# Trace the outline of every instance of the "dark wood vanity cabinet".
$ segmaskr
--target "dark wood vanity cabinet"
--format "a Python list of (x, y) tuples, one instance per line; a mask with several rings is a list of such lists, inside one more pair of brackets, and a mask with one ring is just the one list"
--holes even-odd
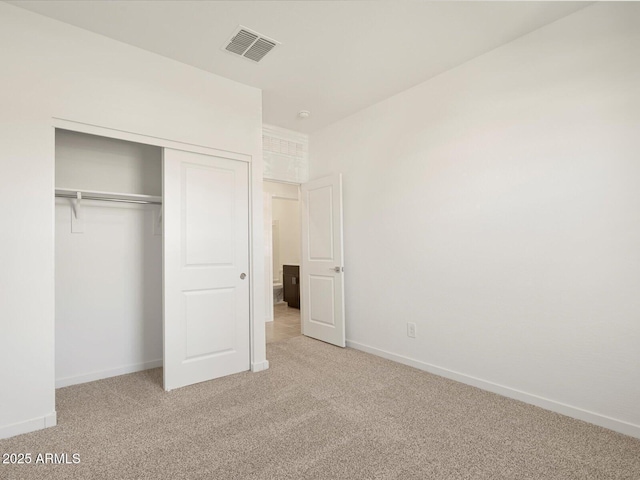
[(300, 298), (299, 265), (283, 265), (283, 292), (284, 300), (288, 305), (290, 307), (300, 309)]

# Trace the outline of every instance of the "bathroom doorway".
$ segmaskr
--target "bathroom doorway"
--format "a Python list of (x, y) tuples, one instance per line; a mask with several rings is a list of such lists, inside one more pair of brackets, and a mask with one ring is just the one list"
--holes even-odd
[(301, 335), (300, 283), (301, 223), (299, 184), (264, 181), (265, 252), (265, 277), (267, 288), (265, 294), (267, 298), (265, 315), (266, 321), (266, 338), (268, 344)]

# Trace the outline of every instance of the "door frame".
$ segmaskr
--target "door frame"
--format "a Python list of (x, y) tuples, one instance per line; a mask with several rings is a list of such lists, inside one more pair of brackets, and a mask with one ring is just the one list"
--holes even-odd
[[(297, 196), (295, 197), (277, 193), (270, 193), (263, 190), (264, 201), (269, 203), (267, 207), (271, 215), (269, 225), (265, 222), (264, 226), (265, 234), (265, 245), (270, 244), (270, 257), (271, 265), (267, 265), (265, 257), (265, 307), (270, 305), (270, 316), (265, 315), (264, 324), (274, 320), (273, 285), (273, 271), (272, 267), (273, 257), (273, 245), (272, 238), (266, 238), (267, 234), (272, 236), (273, 200), (276, 199), (296, 201), (301, 202), (301, 184), (300, 183), (264, 178), (264, 182), (274, 183), (297, 186)], [(302, 248), (302, 232), (300, 232), (299, 242)], [(267, 272), (271, 273), (269, 281), (267, 279)], [(302, 268), (301, 261), (300, 263), (300, 270)], [(300, 215), (302, 215), (302, 211), (300, 208)], [(262, 209), (266, 209), (264, 205)]]
[[(209, 155), (248, 163), (249, 174), (249, 274), (249, 334), (250, 368), (252, 372), (258, 372), (269, 368), (269, 363), (266, 357), (266, 343), (264, 313), (264, 261), (263, 238), (262, 171), (261, 165), (256, 166), (252, 155), (240, 152), (234, 152), (162, 138), (61, 118), (53, 117), (51, 123), (51, 127), (54, 131), (58, 129), (100, 136), (115, 139)], [(55, 208), (55, 185), (51, 184), (51, 209)], [(55, 163), (55, 150), (52, 157)], [(53, 347), (55, 353), (55, 341)]]

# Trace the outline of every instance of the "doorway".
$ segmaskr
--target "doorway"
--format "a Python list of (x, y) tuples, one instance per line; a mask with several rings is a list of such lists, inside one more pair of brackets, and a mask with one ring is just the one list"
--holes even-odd
[(281, 341), (301, 335), (300, 270), (301, 240), (301, 223), (299, 184), (264, 181), (265, 229), (265, 277), (267, 302), (265, 318), (266, 322), (266, 342), (271, 343)]
[(158, 220), (162, 205), (162, 149), (158, 147), (71, 131), (56, 129), (55, 136), (55, 375), (57, 388), (162, 366), (162, 236)]

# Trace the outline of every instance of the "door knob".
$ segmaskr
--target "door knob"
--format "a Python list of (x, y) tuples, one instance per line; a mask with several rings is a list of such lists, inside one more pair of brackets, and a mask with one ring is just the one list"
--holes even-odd
[(340, 266), (334, 266), (332, 270), (339, 273), (342, 269)]
[(244, 280), (246, 278), (246, 274), (245, 273), (241, 273), (240, 275), (240, 279)]

